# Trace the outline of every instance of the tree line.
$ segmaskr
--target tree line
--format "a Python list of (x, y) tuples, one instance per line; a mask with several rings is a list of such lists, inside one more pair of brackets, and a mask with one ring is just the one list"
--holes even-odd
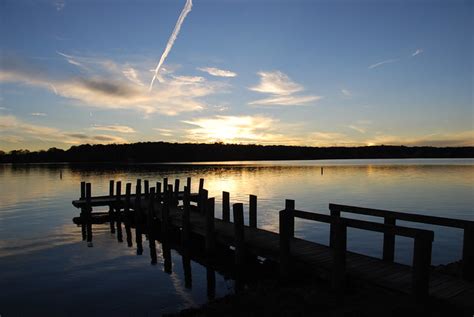
[(15, 150), (8, 152), (0, 151), (0, 163), (13, 163), (82, 162), (119, 162), (123, 163), (158, 162), (192, 162), (215, 161), (267, 160), (302, 160), (325, 159), (369, 159), (404, 158), (474, 158), (474, 147), (438, 147), (416, 146), (412, 147), (387, 145), (354, 147), (320, 147), (298, 146), (226, 144), (220, 143), (208, 144), (198, 143), (140, 142), (131, 144), (87, 145), (73, 146), (66, 150), (55, 148), (39, 151)]

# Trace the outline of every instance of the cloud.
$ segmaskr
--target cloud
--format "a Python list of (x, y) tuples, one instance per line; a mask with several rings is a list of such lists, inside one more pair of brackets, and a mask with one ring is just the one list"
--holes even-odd
[(236, 77), (237, 75), (236, 73), (228, 70), (224, 70), (213, 67), (205, 67), (201, 68), (196, 68), (199, 70), (207, 73), (213, 76), (222, 77)]
[(341, 89), (341, 93), (345, 96), (347, 97), (351, 97), (352, 95), (351, 91), (350, 91), (346, 89)]
[(412, 52), (412, 55), (413, 57), (418, 55), (422, 53), (423, 53), (423, 49), (419, 49), (421, 48), (417, 49), (416, 50), (413, 54)]
[(352, 125), (347, 126), (351, 129), (363, 134), (366, 132), (365, 128), (359, 126), (353, 125)]
[(372, 145), (396, 145), (419, 146), (449, 147), (474, 146), (474, 130), (470, 130), (468, 131), (464, 131), (452, 133), (435, 133), (422, 136), (408, 137), (403, 137), (390, 135), (386, 135), (381, 133), (372, 138), (367, 140), (365, 144)]
[(249, 105), (267, 105), (265, 106), (280, 105), (286, 106), (293, 105), (305, 105), (313, 101), (316, 101), (322, 98), (321, 96), (310, 95), (304, 96), (295, 95), (295, 94), (304, 90), (302, 86), (294, 82), (285, 74), (279, 71), (272, 72), (259, 72), (260, 80), (259, 84), (249, 88), (250, 90), (261, 93), (270, 94), (270, 97), (249, 102)]
[(197, 111), (204, 109), (207, 105), (199, 98), (222, 92), (227, 85), (214, 81), (209, 81), (202, 77), (196, 76), (175, 76), (171, 71), (165, 75), (159, 90), (152, 92), (139, 83), (141, 73), (146, 72), (128, 64), (122, 65), (117, 64), (112, 61), (95, 58), (86, 58), (74, 57), (84, 71), (81, 76), (54, 76), (49, 72), (40, 69), (17, 59), (9, 59), (5, 57), (5, 62), (0, 70), (0, 82), (13, 82), (42, 88), (53, 92), (59, 96), (77, 101), (81, 104), (93, 107), (112, 109), (121, 109), (141, 111), (147, 114), (158, 113), (169, 115), (176, 115), (184, 112)]
[(47, 115), (46, 113), (38, 112), (34, 112), (29, 114), (32, 116), (47, 116)]
[(95, 126), (91, 127), (91, 130), (98, 131), (106, 131), (122, 133), (134, 133), (137, 131), (136, 130), (130, 127), (121, 125), (93, 125)]
[(161, 136), (169, 137), (173, 135), (172, 132), (174, 131), (170, 129), (158, 128), (152, 128), (153, 130), (158, 131)]
[(65, 6), (65, 4), (64, 0), (56, 0), (54, 3), (54, 5), (56, 9), (58, 12), (63, 10)]
[(187, 15), (192, 9), (192, 0), (186, 0), (185, 5), (177, 21), (174, 29), (168, 41), (164, 51), (159, 61), (157, 66), (154, 71), (154, 75), (150, 83), (149, 91), (151, 91), (153, 87), (153, 83), (158, 76), (159, 71), (164, 61), (168, 55), (180, 31), (183, 22)]
[(367, 67), (370, 69), (376, 68), (381, 66), (387, 64), (393, 63), (398, 61), (398, 59), (388, 59), (390, 60), (385, 60), (371, 65)]
[(76, 66), (80, 67), (84, 67), (82, 63), (81, 63), (77, 60), (76, 60), (74, 56), (69, 55), (62, 53), (58, 51), (57, 50), (57, 54), (58, 54), (64, 57), (67, 61), (69, 63)]

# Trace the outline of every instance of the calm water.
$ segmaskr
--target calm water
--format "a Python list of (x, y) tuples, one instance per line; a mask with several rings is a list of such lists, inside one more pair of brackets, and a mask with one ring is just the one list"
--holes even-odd
[[(135, 250), (117, 242), (106, 225), (94, 227), (94, 247), (89, 249), (81, 239), (80, 229), (73, 225), (71, 219), (79, 213), (70, 203), (79, 196), (79, 183), (84, 180), (93, 183), (93, 195), (108, 193), (108, 179), (133, 182), (138, 178), (159, 181), (164, 177), (181, 179), (182, 185), (188, 175), (193, 177), (193, 192), (197, 189), (198, 178), (203, 177), (210, 196), (216, 196), (216, 216), (220, 217), (221, 192), (225, 190), (231, 192), (231, 203), (248, 201), (248, 194), (258, 195), (258, 226), (269, 230), (278, 231), (278, 211), (283, 208), (285, 199), (295, 199), (297, 209), (328, 213), (328, 202), (474, 220), (474, 160), (470, 159), (454, 160), (353, 160), (271, 162), (241, 162), (186, 164), (80, 167), (65, 165), (32, 165), (22, 166), (0, 165), (0, 290), (0, 312), (1, 316), (20, 315), (80, 315), (92, 311), (98, 314), (130, 315), (159, 314), (201, 304), (206, 301), (206, 268), (196, 263), (192, 263), (193, 284), (191, 289), (185, 288), (180, 254), (172, 252), (173, 274), (163, 273), (163, 259), (155, 266), (150, 265), (146, 248), (143, 256), (136, 256)], [(439, 264), (459, 260), (461, 253), (462, 234), (459, 230), (408, 224), (412, 226), (435, 229), (435, 240), (433, 248), (433, 264)], [(382, 235), (358, 230), (349, 230), (349, 250), (380, 257), (382, 249)], [(328, 244), (328, 225), (297, 220), (296, 236)], [(406, 263), (411, 262), (412, 239), (396, 238), (396, 261)], [(233, 292), (233, 282), (216, 274), (216, 297)]]

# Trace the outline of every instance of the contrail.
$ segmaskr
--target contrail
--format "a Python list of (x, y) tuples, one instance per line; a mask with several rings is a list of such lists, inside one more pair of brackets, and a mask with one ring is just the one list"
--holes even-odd
[(150, 92), (152, 90), (153, 84), (158, 75), (158, 73), (163, 63), (170, 51), (175, 41), (180, 30), (182, 24), (188, 13), (191, 11), (192, 7), (192, 0), (186, 0), (186, 3), (177, 21), (174, 29), (168, 41), (165, 49), (161, 57), (157, 66), (154, 71), (154, 75), (149, 88)]

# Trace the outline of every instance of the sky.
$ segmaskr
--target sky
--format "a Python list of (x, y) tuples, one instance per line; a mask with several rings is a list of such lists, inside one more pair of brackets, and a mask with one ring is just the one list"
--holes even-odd
[(210, 142), (323, 146), (407, 145), (450, 146), (474, 146), (473, 85), (474, 6), (472, 1), (447, 0), (313, 1), (138, 0), (134, 1), (113, 0), (0, 0), (0, 150), (64, 148), (85, 143), (125, 143), (151, 141), (184, 142)]

